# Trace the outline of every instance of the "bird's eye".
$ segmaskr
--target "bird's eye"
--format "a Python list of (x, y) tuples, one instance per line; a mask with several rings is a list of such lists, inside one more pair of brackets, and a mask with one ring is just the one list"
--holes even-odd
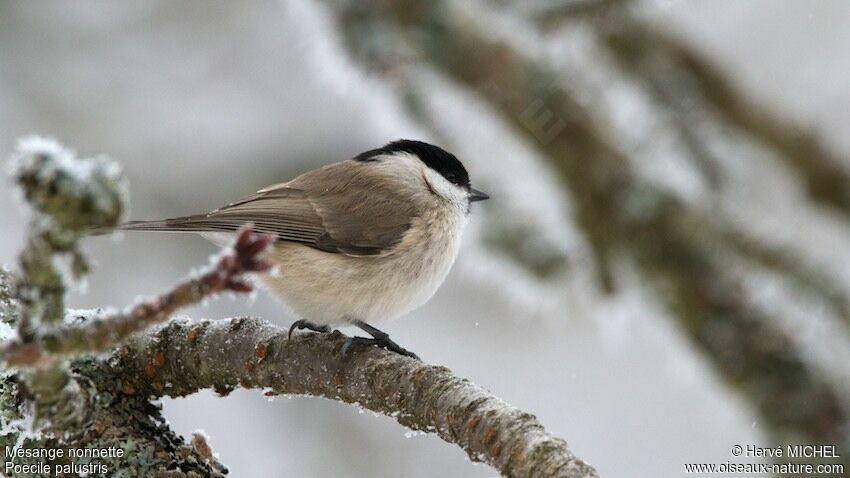
[(458, 184), (458, 182), (456, 174), (452, 173), (447, 173), (446, 176), (445, 176), (448, 181), (454, 184)]

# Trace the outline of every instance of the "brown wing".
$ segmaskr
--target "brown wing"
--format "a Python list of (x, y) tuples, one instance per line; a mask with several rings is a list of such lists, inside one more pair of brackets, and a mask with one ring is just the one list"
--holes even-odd
[(274, 234), (281, 240), (303, 243), (321, 250), (356, 255), (371, 255), (380, 254), (398, 243), (418, 213), (411, 196), (403, 189), (387, 187), (388, 178), (367, 163), (355, 161), (345, 161), (311, 171), (289, 182), (263, 189), (255, 194), (209, 213), (157, 221), (132, 222), (122, 225), (122, 229), (205, 232), (234, 231), (250, 221), (258, 232)]

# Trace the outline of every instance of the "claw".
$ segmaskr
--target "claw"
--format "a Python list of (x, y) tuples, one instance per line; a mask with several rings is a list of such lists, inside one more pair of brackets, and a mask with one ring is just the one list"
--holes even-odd
[(373, 338), (353, 337), (346, 339), (341, 350), (341, 355), (345, 358), (353, 345), (370, 346), (376, 346), (417, 360), (421, 360), (416, 354), (402, 347), (389, 338), (388, 334), (362, 321), (354, 320), (353, 324), (370, 334)]
[(371, 345), (371, 343), (369, 344), (363, 342), (373, 340), (360, 337), (349, 337), (345, 339), (340, 350), (341, 358), (348, 358), (349, 352), (352, 346), (356, 344), (358, 345)]
[(392, 352), (418, 360), (422, 360), (416, 354), (405, 349), (389, 339), (385, 340), (375, 338), (355, 337), (349, 337), (344, 342), (340, 350), (340, 353), (343, 358), (348, 358), (352, 346), (364, 346), (362, 347), (373, 346), (380, 347)]
[(332, 330), (326, 325), (319, 325), (311, 322), (304, 319), (300, 319), (292, 323), (289, 329), (288, 334), (288, 339), (290, 339), (294, 331), (297, 330), (305, 329), (321, 333), (328, 333)]

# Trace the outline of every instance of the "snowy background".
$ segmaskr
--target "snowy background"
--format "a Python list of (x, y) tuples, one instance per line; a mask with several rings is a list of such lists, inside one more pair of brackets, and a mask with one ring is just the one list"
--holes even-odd
[[(232, 2), (32, 2), (0, 1), (0, 152), (11, 152), (18, 137), (32, 132), (52, 136), (85, 155), (104, 152), (123, 164), (131, 186), (133, 219), (150, 219), (205, 211), (316, 166), (342, 159), (400, 137), (434, 139), (432, 131), (409, 116), (392, 88), (349, 58), (327, 7), (306, 0)], [(442, 122), (437, 128), (468, 168), (474, 183), (494, 198), (476, 205), (458, 262), (436, 297), (419, 311), (383, 327), (399, 342), (432, 363), (443, 364), (534, 415), (604, 476), (681, 476), (684, 462), (726, 462), (732, 444), (771, 444), (757, 413), (680, 331), (661, 301), (626, 260), (614, 267), (620, 287), (611, 295), (598, 290), (583, 234), (570, 220), (571, 198), (533, 148), (512, 138), (510, 129), (479, 99), (424, 70), (415, 81), (427, 86), (429, 107)], [(797, 119), (843, 157), (850, 158), (850, 63), (850, 4), (843, 1), (647, 1), (642, 14), (693, 46), (730, 75), (740, 89), (780, 113)], [(269, 399), (257, 392), (238, 391), (223, 399), (209, 393), (162, 402), (167, 416), (181, 434), (204, 428), (215, 451), (236, 476), (458, 476), (495, 476), (491, 468), (470, 464), (462, 451), (431, 436), (411, 434), (392, 420), (330, 401), (298, 397)], [(728, 197), (737, 219), (799, 253), (835, 277), (846, 280), (850, 254), (850, 230), (844, 217), (808, 205), (792, 175), (779, 164), (730, 156), (727, 165), (735, 176)], [(197, 237), (128, 233), (119, 238), (91, 238), (85, 247), (97, 264), (86, 291), (71, 296), (71, 307), (119, 306), (160, 290), (206, 260), (216, 248)], [(542, 240), (570, 265), (556, 280), (541, 280), (486, 246), (487, 229), (494, 221), (545, 224)], [(803, 309), (820, 326), (801, 335), (815, 363), (843, 390), (850, 390), (847, 333), (826, 313)], [(287, 326), (295, 318), (263, 292), (255, 300), (221, 299), (183, 312), (186, 316), (214, 318), (253, 314)], [(0, 210), (0, 263), (14, 264), (28, 217), (14, 204), (8, 182), (0, 182), (0, 197), (8, 198)], [(679, 163), (660, 154), (640, 172), (697, 201), (702, 187)], [(795, 330), (794, 301), (752, 277), (753, 296), (782, 309), (788, 329)], [(565, 69), (583, 64), (582, 52), (540, 46), (540, 52), (566, 59)], [(607, 74), (604, 66), (589, 63), (582, 83)], [(493, 19), (493, 31), (505, 27)]]

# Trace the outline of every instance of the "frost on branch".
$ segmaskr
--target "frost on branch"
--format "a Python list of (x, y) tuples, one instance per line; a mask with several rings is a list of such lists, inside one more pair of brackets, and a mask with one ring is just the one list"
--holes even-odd
[[(227, 470), (209, 455), (185, 443), (169, 429), (156, 406), (143, 397), (129, 397), (121, 394), (113, 385), (79, 373), (80, 364), (90, 359), (89, 353), (110, 350), (133, 333), (165, 319), (178, 308), (224, 290), (245, 291), (251, 287), (241, 277), (243, 273), (266, 270), (270, 265), (256, 257), (271, 241), (244, 229), (232, 250), (222, 254), (208, 272), (188, 280), (163, 295), (129, 308), (126, 312), (73, 324), (63, 322), (65, 292), (89, 270), (85, 259), (77, 247), (80, 239), (91, 231), (116, 226), (126, 205), (126, 187), (117, 164), (105, 158), (81, 159), (51, 139), (31, 138), (21, 141), (11, 163), (10, 172), (34, 214), (17, 276), (0, 270), (0, 360), (7, 366), (0, 376), (0, 447), (5, 455), (7, 446), (20, 449), (117, 448), (123, 450), (121, 457), (100, 460), (110, 471), (122, 470), (126, 476), (222, 476)], [(41, 459), (18, 456), (4, 460), (4, 475), (35, 476), (30, 471), (18, 472), (5, 469), (5, 462), (21, 465), (36, 463)]]
[(20, 258), (22, 274), (19, 295), (24, 307), (19, 326), (22, 338), (29, 340), (35, 337), (41, 323), (56, 324), (63, 316), (63, 297), (69, 283), (58, 265), (59, 261), (68, 261), (72, 279), (80, 279), (89, 270), (86, 261), (77, 248), (78, 241), (92, 229), (112, 227), (119, 222), (126, 203), (126, 185), (118, 165), (104, 157), (99, 158), (77, 159), (73, 153), (52, 140), (38, 137), (30, 137), (20, 141), (10, 167), (12, 178), (18, 185), (25, 200), (33, 209), (34, 217), (31, 222), (27, 245)]
[(375, 347), (361, 348), (347, 355), (340, 352), (347, 338), (337, 331), (327, 334), (301, 333), (289, 338), (285, 329), (251, 318), (211, 321), (173, 320), (149, 333), (131, 340), (108, 360), (87, 364), (97, 371), (90, 374), (121, 384), (124, 393), (145, 396), (184, 396), (202, 389), (213, 389), (223, 395), (237, 388), (264, 390), (267, 395), (286, 394), (318, 396), (349, 403), (389, 416), (411, 429), (431, 433), (464, 449), (471, 460), (487, 463), (509, 477), (590, 478), (598, 476), (593, 468), (571, 452), (565, 441), (550, 434), (534, 416), (511, 406), (475, 384), (454, 375), (445, 367), (434, 366)]
[[(54, 141), (38, 137), (21, 140), (10, 166), (11, 175), (34, 212), (25, 248), (20, 257), (21, 275), (16, 285), (16, 297), (22, 306), (16, 324), (20, 342), (28, 344), (53, 331), (64, 315), (64, 295), (73, 280), (81, 278), (88, 270), (86, 260), (77, 248), (79, 240), (91, 229), (115, 226), (119, 221), (126, 202), (124, 181), (117, 164), (105, 158), (81, 159)], [(71, 429), (88, 420), (85, 395), (76, 380), (72, 379), (65, 363), (56, 363), (28, 371), (19, 377), (22, 392), (32, 398), (26, 405), (32, 409), (37, 426), (54, 431)], [(64, 261), (69, 264), (70, 278), (66, 276), (60, 264)]]
[(253, 286), (242, 277), (247, 273), (268, 271), (273, 264), (259, 257), (272, 242), (272, 237), (255, 234), (249, 225), (241, 229), (232, 248), (227, 249), (215, 259), (214, 264), (208, 270), (177, 285), (162, 295), (140, 302), (124, 312), (107, 315), (90, 317), (81, 323), (64, 324), (46, 333), (36, 342), (11, 341), (0, 348), (0, 359), (10, 365), (34, 365), (59, 358), (107, 351), (119, 345), (132, 334), (169, 318), (172, 313), (178, 309), (201, 301), (206, 298), (225, 291), (244, 293), (253, 291)]

